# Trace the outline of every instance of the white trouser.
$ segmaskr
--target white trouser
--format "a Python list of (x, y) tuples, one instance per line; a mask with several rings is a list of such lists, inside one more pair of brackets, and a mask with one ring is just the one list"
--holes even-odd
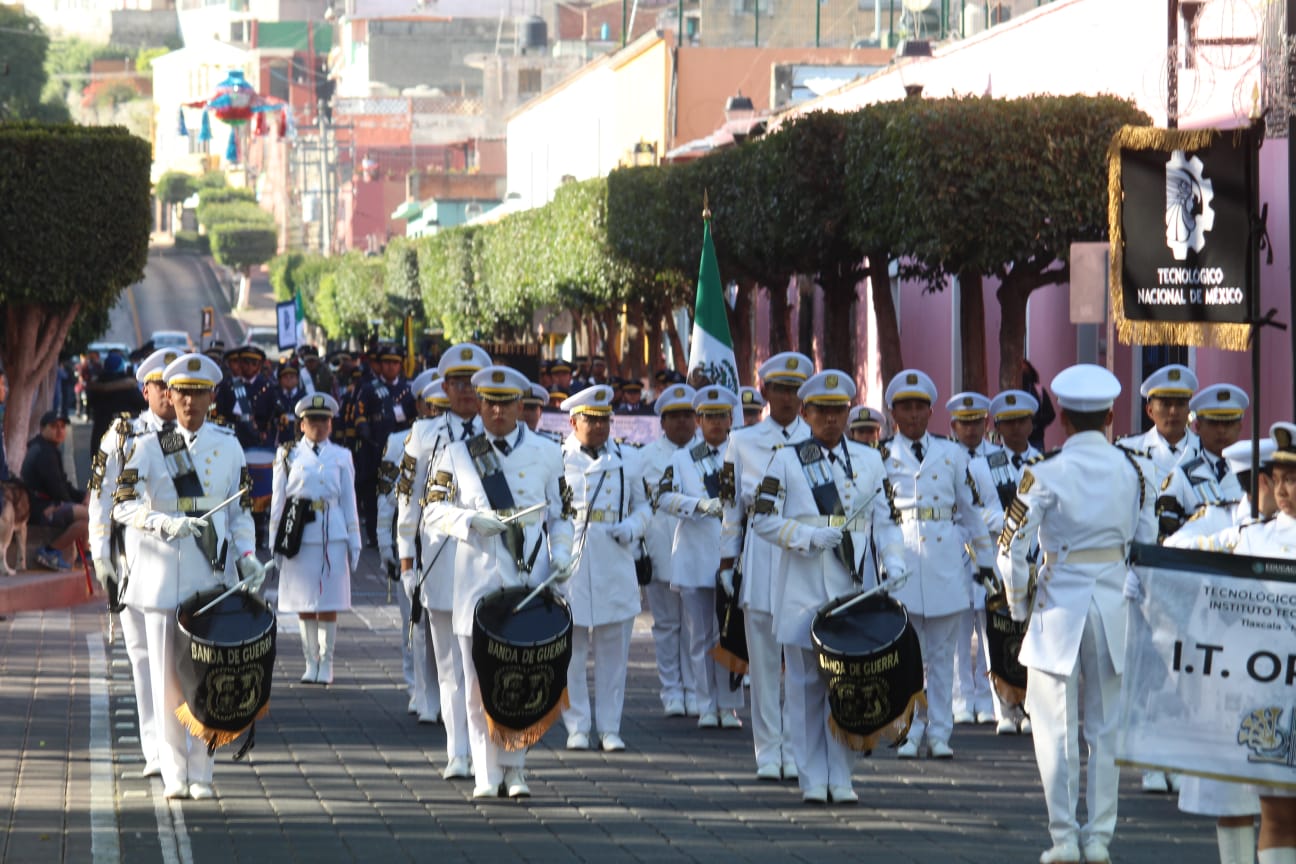
[(410, 615), (412, 602), (410, 594), (406, 591), (403, 584), (397, 584), (395, 592), (398, 604), (400, 641), (402, 652), (402, 672), (408, 693), (412, 698), (415, 694), (414, 687), (414, 673), (413, 654), (410, 642), (406, 637), (409, 631)]
[[(1092, 601), (1084, 625), (1077, 663), (1069, 676), (1058, 676), (1031, 667), (1026, 706), (1032, 721), (1034, 746), (1049, 814), (1049, 829), (1054, 845), (1098, 841), (1109, 846), (1116, 823), (1119, 773), (1114, 761), (1116, 746), (1121, 679), (1113, 667), (1099, 611)], [(1086, 792), (1087, 825), (1079, 826), (1076, 816), (1080, 782), (1080, 699), (1083, 695), (1083, 732), (1088, 752)]]
[(438, 681), (438, 701), (446, 734), (446, 746), (447, 760), (469, 755), (469, 734), (466, 703), (466, 674), (460, 639), (452, 631), (452, 612), (432, 611), (425, 611), (430, 623), (430, 641), (435, 660), (435, 671)]
[(699, 714), (742, 708), (744, 698), (740, 679), (736, 688), (730, 688), (730, 671), (711, 657), (710, 651), (719, 642), (719, 625), (716, 610), (716, 592), (714, 588), (687, 588), (680, 591), (689, 632), (688, 663), (692, 668)]
[(961, 613), (943, 616), (929, 617), (910, 613), (910, 617), (919, 639), (923, 661), (927, 706), (916, 708), (908, 737), (913, 741), (921, 743), (925, 731), (929, 745), (934, 742), (948, 743), (953, 729), (952, 686), (954, 642), (957, 636)]
[(744, 619), (749, 661), (752, 728), (756, 763), (758, 767), (790, 763), (795, 759), (790, 738), (794, 704), (799, 697), (789, 687), (785, 700), (780, 700), (783, 672), (784, 650), (774, 636), (773, 616), (767, 613), (744, 609)]
[(185, 701), (176, 667), (178, 638), (175, 611), (146, 609), (143, 614), (148, 655), (156, 661), (150, 664), (150, 673), (159, 761), (164, 786), (170, 789), (187, 789), (189, 784), (212, 782), (213, 760), (208, 754), (206, 742), (191, 736), (174, 713)]
[(572, 627), (572, 656), (568, 672), (568, 692), (570, 707), (562, 712), (564, 724), (569, 734), (579, 732), (589, 734), (591, 730), (591, 718), (587, 671), (587, 665), (592, 644), (597, 714), (595, 718), (598, 734), (619, 733), (624, 697), (633, 618), (625, 621), (599, 625), (592, 628)]
[(155, 708), (144, 612), (128, 605), (118, 615), (125, 647), (131, 665), (140, 735), (140, 744), (147, 768), (158, 764), (158, 750)]
[(660, 697), (664, 708), (671, 700), (678, 700), (682, 703), (691, 702), (695, 690), (691, 667), (685, 661), (687, 653), (681, 631), (683, 620), (683, 609), (681, 597), (667, 582), (653, 580), (645, 589), (646, 600), (653, 617), (652, 631), (658, 676), (660, 684)]
[(959, 614), (959, 627), (955, 644), (952, 707), (954, 711), (967, 711), (974, 714), (990, 712), (993, 708), (988, 672), (988, 652), (985, 613), (984, 609), (969, 609)]
[[(818, 787), (831, 786), (835, 787), (850, 786), (853, 761), (853, 752), (833, 736), (829, 728), (829, 708), (826, 682), (819, 670), (816, 652), (789, 645), (784, 647), (787, 670), (788, 701), (801, 713), (790, 718), (791, 744), (798, 772), (798, 784), (803, 791)], [(791, 698), (794, 692), (801, 695), (795, 700)]]
[(457, 636), (456, 639), (460, 656), (467, 659), (463, 664), (467, 735), (472, 757), (475, 783), (479, 787), (498, 787), (503, 781), (505, 769), (524, 766), (526, 750), (508, 751), (495, 744), (490, 736), (477, 674), (472, 659), (472, 636)]
[[(405, 618), (401, 634), (402, 641), (408, 639), (413, 671), (412, 694), (415, 711), (421, 716), (435, 717), (440, 711), (440, 700), (439, 689), (436, 683), (436, 674), (430, 630), (430, 617), (425, 607), (419, 622), (410, 629), (410, 618)], [(406, 580), (401, 583), (409, 604), (413, 603), (414, 581)]]

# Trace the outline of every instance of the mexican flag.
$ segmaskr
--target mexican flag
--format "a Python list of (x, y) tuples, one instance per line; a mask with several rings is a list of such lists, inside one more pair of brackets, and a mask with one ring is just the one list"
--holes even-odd
[(689, 383), (694, 383), (694, 370), (700, 370), (709, 383), (721, 385), (737, 393), (740, 387), (720, 275), (710, 228), (710, 219), (705, 217), (703, 244), (701, 256), (688, 364)]

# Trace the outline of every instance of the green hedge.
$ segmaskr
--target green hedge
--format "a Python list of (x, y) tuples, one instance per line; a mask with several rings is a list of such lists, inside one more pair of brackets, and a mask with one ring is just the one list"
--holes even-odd
[(200, 204), (196, 212), (198, 223), (210, 232), (217, 225), (234, 223), (274, 227), (274, 219), (272, 214), (264, 210), (254, 203), (243, 201), (231, 201), (216, 203)]
[(212, 254), (216, 261), (224, 266), (243, 271), (268, 261), (276, 254), (278, 238), (274, 227), (233, 223), (215, 225), (209, 232)]
[(201, 234), (196, 231), (177, 231), (175, 235), (175, 248), (179, 251), (189, 252), (205, 255), (211, 254), (209, 235)]

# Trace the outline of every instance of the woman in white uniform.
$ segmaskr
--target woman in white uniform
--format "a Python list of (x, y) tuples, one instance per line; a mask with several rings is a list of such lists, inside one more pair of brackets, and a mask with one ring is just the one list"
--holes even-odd
[[(330, 441), (331, 426), (339, 405), (330, 395), (316, 393), (303, 398), (295, 406), (303, 438), (280, 448), (274, 463), (270, 525), (275, 526), (275, 552), (280, 564), (278, 605), (280, 613), (297, 613), (306, 665), (302, 683), (332, 684), (337, 612), (351, 608), (351, 574), (360, 559), (361, 543), (357, 508), (355, 470), (350, 452)], [(292, 521), (299, 521), (300, 543), (293, 542)], [(291, 518), (284, 524), (286, 511)]]

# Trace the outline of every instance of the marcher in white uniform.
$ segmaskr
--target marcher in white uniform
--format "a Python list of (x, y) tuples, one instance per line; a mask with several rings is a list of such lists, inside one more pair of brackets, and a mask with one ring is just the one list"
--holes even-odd
[[(770, 781), (797, 779), (797, 765), (792, 746), (792, 707), (781, 698), (784, 663), (783, 650), (774, 632), (774, 613), (783, 588), (778, 583), (783, 550), (759, 536), (750, 523), (757, 490), (776, 449), (808, 437), (811, 429), (799, 415), (801, 404), (797, 392), (815, 371), (811, 359), (797, 352), (783, 352), (768, 359), (758, 369), (763, 395), (767, 403), (768, 417), (758, 424), (733, 431), (725, 457), (726, 466), (733, 465), (736, 502), (726, 506), (722, 522), (721, 568), (735, 570), (730, 577), (738, 587), (745, 620), (751, 687), (751, 714), (757, 778)], [(796, 697), (789, 691), (788, 700)]]
[[(845, 372), (827, 369), (808, 379), (798, 391), (811, 435), (777, 450), (758, 488), (752, 525), (764, 540), (785, 550), (780, 560), (780, 594), (774, 605), (774, 627), (787, 663), (789, 704), (794, 706), (792, 743), (804, 802), (815, 804), (857, 802), (851, 779), (854, 753), (830, 731), (827, 684), (811, 642), (811, 625), (818, 610), (829, 601), (871, 586), (863, 583), (871, 535), (879, 558), (896, 588), (907, 578), (903, 540), (891, 501), (887, 477), (878, 451), (844, 438), (849, 403), (857, 389)], [(831, 525), (834, 517), (852, 516), (849, 524)]]
[(880, 437), (882, 418), (880, 412), (866, 405), (857, 405), (852, 408), (848, 417), (847, 435), (853, 441), (869, 446), (876, 447)]
[[(465, 441), (453, 442), (441, 449), (434, 466), (425, 523), (455, 542), (452, 626), (464, 664), (467, 729), (475, 775), (474, 798), (530, 796), (524, 773), (525, 750), (506, 751), (493, 741), (488, 728), (477, 671), (471, 659), (474, 615), (479, 600), (502, 588), (541, 584), (549, 574), (551, 560), (557, 581), (564, 581), (571, 575), (571, 523), (564, 517), (561, 489), (563, 470), (561, 450), (555, 443), (530, 431), (520, 420), (521, 398), (530, 384), (520, 372), (501, 366), (486, 366), (470, 378), (483, 407), (483, 432)], [(501, 519), (542, 502), (546, 509), (519, 517), (510, 528)]]
[[(1022, 471), (1030, 464), (1044, 455), (1029, 442), (1034, 430), (1034, 417), (1039, 407), (1038, 400), (1028, 392), (1020, 390), (1008, 390), (1000, 393), (991, 401), (990, 414), (1002, 445), (1000, 452), (986, 457), (995, 491), (982, 490), (983, 498), (994, 494), (1005, 512), (1015, 497)], [(1008, 705), (995, 691), (993, 695), (997, 734), (1031, 734), (1031, 722), (1020, 705)], [(1039, 552), (1037, 541), (1028, 555), (1028, 564), (1037, 565)]]
[(1245, 391), (1233, 385), (1217, 384), (1200, 390), (1190, 401), (1200, 447), (1197, 455), (1179, 462), (1161, 481), (1156, 507), (1160, 536), (1164, 539), (1174, 533), (1202, 507), (1224, 501), (1238, 501), (1243, 492), (1229, 468), (1229, 463), (1223, 454), (1225, 449), (1239, 439), (1244, 412), (1250, 403)]
[[(112, 510), (119, 475), (141, 436), (161, 430), (166, 423), (175, 424), (175, 411), (169, 400), (167, 388), (162, 376), (166, 365), (181, 355), (174, 349), (158, 349), (137, 366), (136, 377), (149, 407), (134, 419), (120, 418), (110, 426), (101, 439), (99, 449), (92, 460), (88, 502), (90, 554), (99, 580), (112, 597), (120, 599), (131, 570), (138, 558), (140, 535), (135, 529), (119, 526), (121, 538), (114, 550)], [(161, 771), (158, 753), (157, 731), (143, 611), (125, 604), (118, 613), (128, 657), (131, 663), (141, 747), (145, 761), (142, 777), (158, 776)]]
[[(226, 560), (233, 555), (239, 575), (254, 592), (264, 582), (265, 570), (254, 555), (255, 531), (250, 512), (250, 487), (243, 452), (233, 432), (205, 421), (221, 372), (217, 363), (200, 354), (183, 354), (166, 366), (162, 374), (177, 414), (177, 429), (140, 437), (118, 478), (113, 519), (140, 532), (139, 546), (124, 601), (143, 612), (150, 672), (164, 794), (170, 798), (212, 798), (212, 760), (205, 741), (191, 735), (174, 713), (185, 702), (175, 660), (177, 641), (176, 607), (197, 593), (224, 585), (227, 579)], [(196, 517), (242, 491), (242, 499), (202, 519)], [(181, 497), (176, 488), (197, 482), (203, 495)], [(214, 539), (214, 561), (199, 547), (199, 538)]]
[(672, 572), (675, 519), (661, 508), (657, 496), (662, 476), (672, 463), (676, 453), (691, 446), (697, 439), (697, 423), (692, 401), (695, 391), (689, 385), (676, 384), (666, 387), (654, 402), (654, 411), (659, 416), (662, 434), (638, 451), (638, 465), (653, 504), (653, 515), (643, 542), (652, 563), (652, 577), (644, 592), (653, 618), (652, 631), (663, 712), (667, 716), (698, 715), (699, 707), (693, 666), (688, 659), (689, 638), (685, 624), (682, 594), (672, 588)]
[[(676, 451), (666, 472), (660, 478), (657, 493), (658, 510), (675, 520), (671, 560), (679, 563), (670, 572), (670, 586), (682, 600), (688, 638), (686, 660), (694, 683), (700, 728), (742, 728), (737, 712), (744, 702), (741, 678), (710, 656), (720, 637), (716, 608), (717, 572), (723, 572), (721, 588), (733, 597), (732, 570), (719, 571), (722, 508), (721, 471), (735, 408), (739, 406), (737, 394), (721, 386), (711, 385), (696, 391), (690, 407), (700, 419), (702, 440)], [(685, 385), (673, 385), (662, 398), (669, 398)]]
[[(432, 468), (441, 451), (451, 443), (468, 440), (482, 431), (478, 399), (471, 380), (474, 374), (492, 363), (484, 349), (468, 342), (449, 347), (438, 362), (439, 381), (450, 400), (448, 410), (435, 420), (414, 425), (407, 440), (398, 487), (397, 547), (400, 558), (402, 584), (409, 586), (413, 603), (419, 603), (426, 614), (415, 612), (427, 625), (414, 624), (412, 637), (416, 676), (435, 672), (446, 736), (447, 764), (442, 774), (444, 780), (472, 777), (466, 703), (465, 661), (452, 623), (458, 579), (455, 564), (457, 540), (429, 522), (427, 508), (435, 477)], [(430, 640), (434, 662), (431, 667), (419, 663), (422, 640)], [(434, 686), (428, 680), (423, 687)]]
[[(1083, 363), (1066, 369), (1051, 381), (1067, 440), (1059, 451), (1024, 470), (1000, 540), (1000, 566), (1013, 619), (1030, 623), (1018, 658), (1030, 673), (1026, 704), (1033, 723), (1033, 739), (1044, 790), (1053, 845), (1040, 856), (1042, 864), (1081, 861), (1097, 864), (1110, 861), (1108, 849), (1116, 823), (1118, 771), (1114, 763), (1121, 675), (1124, 666), (1126, 560), (1130, 543), (1155, 540), (1154, 490), (1131, 455), (1108, 443), (1104, 434), (1120, 384), (1110, 371)], [(1080, 787), (1079, 714), (1082, 699), (1088, 759), (1086, 787), (1087, 823), (1079, 826), (1076, 815)], [(1030, 577), (1029, 553), (1037, 533), (1042, 554), (1033, 601), (1028, 596)]]
[[(965, 550), (964, 561), (968, 574), (969, 608), (961, 614), (955, 647), (952, 707), (954, 724), (988, 723), (994, 720), (992, 693), (989, 680), (985, 609), (986, 590), (975, 578), (977, 574), (972, 558)], [(993, 492), (993, 478), (988, 459), (996, 457), (996, 463), (1003, 463), (1001, 448), (985, 439), (991, 399), (979, 393), (967, 391), (956, 394), (947, 401), (946, 408), (951, 417), (952, 440), (968, 451), (969, 471), (975, 484), (987, 536), (996, 539), (1002, 527), (1003, 509)]]
[(745, 385), (740, 387), (739, 394), (742, 405), (744, 426), (751, 426), (759, 423), (766, 404), (765, 400), (757, 388)]
[[(1270, 434), (1275, 443), (1272, 470), (1272, 487), (1279, 512), (1268, 522), (1251, 526), (1242, 531), (1235, 553), (1262, 557), (1296, 559), (1296, 423), (1281, 422), (1271, 425)], [(1296, 791), (1259, 785), (1256, 790), (1260, 796), (1261, 819), (1258, 843), (1258, 864), (1296, 864)]]
[[(1182, 812), (1215, 817), (1221, 864), (1254, 864), (1256, 843), (1255, 817), (1260, 813), (1259, 799), (1254, 788), (1248, 785), (1185, 775), (1180, 782), (1178, 805)], [(1164, 541), (1164, 546), (1179, 548), (1200, 548), (1231, 553), (1236, 548), (1242, 530), (1258, 521), (1252, 518), (1249, 496), (1245, 494), (1240, 501), (1211, 503), (1199, 508), (1180, 529)], [(1259, 520), (1268, 520), (1278, 511), (1274, 496), (1271, 464), (1276, 445), (1272, 438), (1263, 438), (1259, 443), (1258, 508)], [(1238, 441), (1222, 451), (1228, 461), (1230, 472), (1244, 490), (1250, 487), (1252, 463), (1252, 441)]]
[[(397, 603), (401, 622), (410, 622), (411, 602), (410, 592), (400, 581), (399, 555), (396, 546), (397, 484), (400, 474), (400, 465), (409, 430), (399, 430), (390, 435), (378, 470), (377, 491), (377, 507), (379, 554), (390, 581), (396, 582)], [(412, 643), (407, 626), (401, 626), (400, 638), (402, 653), (402, 671), (409, 699), (407, 710), (409, 714), (420, 716), (422, 722), (433, 722), (439, 718), (440, 710), (439, 686), (427, 686), (435, 677), (426, 671), (416, 679), (422, 683), (422, 687), (416, 687), (415, 666)], [(442, 388), (430, 386), (440, 377), (436, 369), (429, 369), (417, 376), (411, 384), (411, 391), (416, 397), (415, 407), (418, 414), (413, 425), (435, 418), (441, 412), (431, 394), (438, 394), (442, 404), (448, 403)], [(430, 650), (430, 642), (425, 638), (421, 640), (423, 650), (420, 660), (425, 670), (432, 669), (434, 663)], [(426, 635), (426, 622), (420, 622), (421, 628)]]
[[(351, 576), (360, 558), (361, 540), (356, 497), (355, 469), (350, 452), (330, 441), (333, 419), (339, 407), (331, 395), (321, 393), (303, 397), (294, 406), (302, 437), (281, 447), (274, 462), (270, 524), (275, 528), (275, 552), (280, 561), (278, 611), (297, 614), (305, 664), (302, 683), (332, 684), (338, 613), (351, 608)], [(286, 528), (296, 519), (302, 520), (299, 543), (288, 543), (299, 547), (291, 556), (280, 544), (280, 537), (291, 533)]]
[(643, 537), (652, 514), (636, 464), (624, 458), (619, 445), (609, 442), (612, 389), (606, 385), (593, 385), (564, 400), (561, 409), (569, 413), (573, 431), (563, 443), (564, 470), (575, 513), (574, 521), (576, 566), (572, 578), (561, 587), (573, 616), (572, 655), (568, 676), (569, 708), (563, 712), (568, 749), (581, 750), (590, 747), (591, 720), (587, 665), (592, 648), (595, 679), (595, 722), (603, 751), (620, 751), (626, 748), (620, 730), (633, 619), (641, 609), (632, 548)]
[(983, 581), (993, 568), (992, 545), (984, 523), (966, 449), (948, 440), (930, 435), (927, 430), (937, 392), (933, 381), (924, 373), (913, 368), (897, 374), (888, 385), (885, 396), (897, 434), (879, 446), (900, 515), (906, 550), (906, 568), (912, 578), (893, 595), (905, 605), (921, 644), (928, 706), (916, 710), (907, 741), (897, 749), (898, 758), (918, 758), (925, 734), (932, 758), (953, 758), (949, 741), (953, 727), (952, 704), (953, 652), (961, 617), (969, 604), (971, 575), (964, 561), (964, 547), (970, 545), (977, 574)]

